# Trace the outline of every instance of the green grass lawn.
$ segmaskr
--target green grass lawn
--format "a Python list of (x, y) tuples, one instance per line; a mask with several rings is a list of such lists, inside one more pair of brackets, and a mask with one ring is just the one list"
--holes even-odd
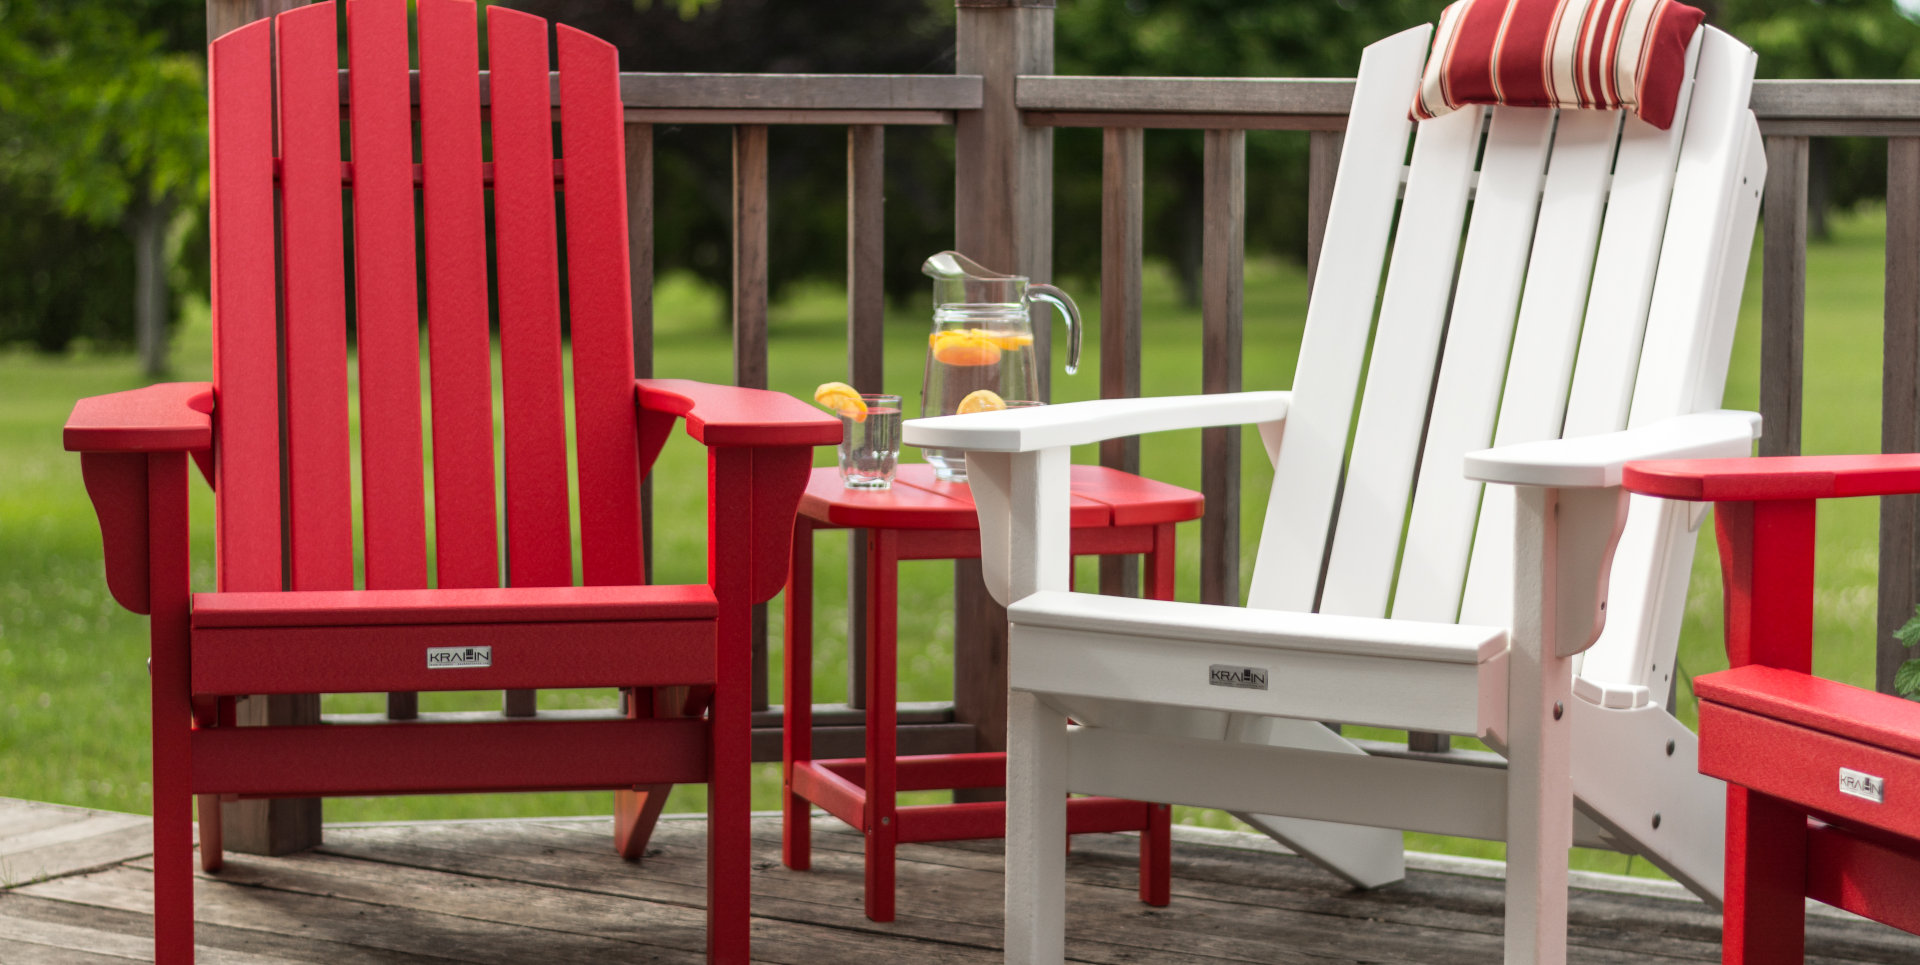
[[(150, 810), (144, 620), (118, 608), (103, 585), (98, 534), (74, 456), (60, 451), (59, 429), (75, 398), (141, 385), (132, 357), (78, 352), (62, 357), (0, 352), (0, 613), (0, 794), (137, 813)], [(1878, 447), (1883, 218), (1871, 212), (1833, 219), (1832, 240), (1813, 244), (1809, 253), (1804, 436), (1806, 452), (1872, 451)], [(1823, 504), (1817, 609), (1820, 673), (1870, 685), (1873, 665), (1877, 508), (1871, 500)], [(771, 310), (771, 385), (804, 396), (818, 383), (845, 377), (844, 295), (830, 286), (803, 287)], [(901, 700), (934, 700), (951, 696), (951, 563), (919, 562), (903, 565), (901, 593)], [(1285, 388), (1291, 380), (1306, 298), (1304, 275), (1294, 266), (1254, 259), (1246, 270), (1244, 382), (1247, 389)], [(704, 480), (699, 446), (678, 435), (656, 468), (656, 580), (694, 582), (704, 574)], [(671, 277), (658, 288), (656, 374), (727, 382), (732, 367), (717, 294)], [(1157, 269), (1146, 280), (1144, 389), (1148, 395), (1198, 393), (1201, 382), (1199, 311), (1179, 305), (1173, 280)], [(329, 821), (607, 813), (611, 799), (602, 793), (330, 800)], [(843, 700), (845, 676), (845, 540), (816, 540), (816, 700)], [(1710, 528), (1706, 527), (1694, 571), (1679, 665), (1686, 676), (1722, 668), (1720, 588)], [(927, 321), (922, 303), (890, 309), (886, 330), (888, 389), (917, 397)], [(1728, 407), (1753, 408), (1758, 395), (1757, 260), (1748, 285), (1727, 395)], [(1198, 488), (1198, 432), (1147, 437), (1142, 465), (1154, 477)], [(1081, 374), (1053, 377), (1057, 402), (1094, 397), (1098, 388), (1097, 284), (1091, 279), (1063, 279), (1088, 311), (1089, 331)], [(1271, 472), (1250, 429), (1244, 461), (1243, 574), (1250, 571)], [(193, 313), (174, 342), (175, 378), (197, 381), (210, 377), (205, 310)], [(195, 484), (195, 586), (212, 586), (211, 496)], [(1198, 523), (1181, 527), (1179, 596), (1197, 598)], [(426, 709), (491, 707), (497, 694), (427, 695)], [(1498, 856), (1500, 845), (1409, 837), (1411, 846)], [(756, 808), (778, 807), (777, 766), (761, 766), (756, 776)], [(607, 692), (543, 693), (543, 707), (611, 704)], [(375, 695), (329, 695), (329, 711), (375, 710)], [(689, 811), (702, 807), (701, 788), (682, 788), (669, 807)], [(1182, 809), (1185, 822), (1230, 826), (1224, 814)], [(1622, 870), (1618, 856), (1581, 856), (1581, 866)], [(779, 693), (776, 600), (773, 694)], [(1694, 711), (1683, 687), (1681, 715), (1691, 723)], [(821, 449), (816, 463), (832, 464), (831, 449)], [(1091, 446), (1076, 461), (1093, 461)]]

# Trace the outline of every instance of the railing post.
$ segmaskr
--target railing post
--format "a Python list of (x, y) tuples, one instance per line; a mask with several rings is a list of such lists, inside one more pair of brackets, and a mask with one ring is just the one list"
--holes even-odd
[[(277, 855), (308, 849), (321, 844), (321, 803), (318, 798), (235, 801), (221, 804), (222, 847), (244, 853)], [(311, 724), (320, 723), (319, 695), (276, 695), (241, 698), (237, 703), (235, 722), (241, 726)], [(260, 19), (305, 5), (306, 0), (207, 0), (206, 13), (209, 42), (230, 31)]]
[[(646, 123), (627, 123), (624, 129), (626, 168), (631, 320), (636, 378), (653, 377), (654, 183), (653, 125)], [(643, 577), (651, 584), (654, 564), (652, 478), (650, 474), (642, 480), (642, 531)]]
[[(1888, 139), (1888, 162), (1883, 379), (1882, 448), (1884, 452), (1920, 452), (1920, 137), (1893, 137)], [(1892, 635), (1913, 614), (1920, 597), (1920, 497), (1900, 496), (1881, 498), (1876, 670), (1877, 690), (1893, 694), (1894, 675), (1909, 653)]]
[[(956, 72), (983, 77), (983, 107), (978, 111), (960, 111), (956, 120), (956, 247), (989, 268), (1045, 280), (1051, 277), (1052, 135), (1050, 128), (1025, 126), (1014, 98), (1018, 75), (1051, 73), (1053, 61), (1054, 0), (958, 0)], [(984, 590), (978, 560), (956, 561), (955, 718), (977, 727), (981, 750), (1003, 750), (1006, 745), (1006, 615)], [(1050, 398), (1050, 321), (1034, 330), (1041, 398)]]

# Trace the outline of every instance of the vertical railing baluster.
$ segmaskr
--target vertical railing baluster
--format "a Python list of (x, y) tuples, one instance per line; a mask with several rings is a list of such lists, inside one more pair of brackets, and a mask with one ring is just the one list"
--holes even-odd
[[(1882, 422), (1883, 452), (1920, 452), (1920, 137), (1888, 138)], [(1892, 636), (1920, 604), (1920, 497), (1901, 496), (1881, 498), (1876, 667), (1877, 689), (1892, 694), (1895, 674), (1909, 652)]]
[[(884, 323), (885, 295), (883, 273), (884, 251), (884, 126), (861, 125), (848, 128), (847, 168), (848, 376), (852, 385), (862, 393), (884, 392)], [(854, 708), (865, 708), (865, 662), (867, 540), (862, 529), (848, 533), (848, 668), (847, 703)]]
[(1769, 136), (1764, 139), (1768, 171), (1763, 202), (1763, 258), (1760, 408), (1764, 423), (1758, 451), (1764, 456), (1798, 455), (1801, 448), (1801, 425), (1806, 257), (1806, 213), (1809, 140), (1806, 136)]
[(1332, 195), (1344, 139), (1344, 131), (1311, 131), (1309, 135), (1307, 220), (1307, 270), (1310, 286), (1316, 275), (1331, 204)]
[[(1203, 392), (1238, 392), (1242, 385), (1242, 328), (1244, 273), (1245, 182), (1245, 130), (1209, 130), (1204, 134), (1203, 253)], [(1206, 506), (1202, 529), (1200, 597), (1203, 603), (1239, 604), (1240, 427), (1224, 427), (1202, 430), (1202, 489)]]
[[(1101, 397), (1106, 398), (1137, 398), (1141, 391), (1141, 373), (1143, 233), (1143, 128), (1106, 128), (1103, 141), (1101, 300)], [(1113, 595), (1139, 596), (1139, 556), (1100, 556), (1099, 565), (1100, 592)], [(1137, 474), (1140, 470), (1140, 440), (1136, 435), (1100, 443), (1100, 465)]]
[[(625, 126), (626, 177), (629, 261), (634, 363), (636, 378), (653, 377), (654, 199), (653, 125), (645, 123), (630, 123)], [(651, 584), (654, 564), (653, 550), (652, 479), (650, 474), (642, 480), (641, 498), (643, 578)]]
[[(767, 127), (763, 125), (737, 125), (733, 133), (733, 261), (732, 284), (733, 348), (736, 385), (766, 389), (768, 382), (767, 327), (768, 274), (768, 181)], [(754, 606), (752, 623), (754, 711), (768, 708), (767, 613), (765, 603)]]

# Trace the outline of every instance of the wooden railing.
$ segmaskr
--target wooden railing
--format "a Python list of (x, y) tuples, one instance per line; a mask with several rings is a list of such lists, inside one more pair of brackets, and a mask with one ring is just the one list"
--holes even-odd
[[(1309, 274), (1315, 268), (1353, 84), (1351, 80), (1088, 77), (1052, 76), (1052, 0), (959, 0), (955, 76), (693, 74), (625, 74), (621, 81), (626, 113), (636, 365), (642, 375), (652, 373), (653, 125), (723, 124), (733, 127), (733, 317), (735, 378), (742, 385), (764, 386), (767, 372), (767, 126), (786, 124), (846, 127), (848, 143), (848, 381), (866, 392), (880, 389), (883, 243), (880, 191), (886, 126), (952, 124), (957, 131), (955, 245), (984, 263), (1044, 280), (1051, 276), (1052, 129), (1060, 127), (1102, 128), (1101, 394), (1127, 397), (1140, 392), (1143, 148), (1148, 128), (1205, 131), (1202, 296), (1206, 392), (1240, 388), (1247, 130), (1300, 131), (1309, 140)], [(1752, 100), (1767, 139), (1761, 388), (1766, 455), (1799, 451), (1806, 260), (1805, 241), (1809, 138), (1838, 136), (1885, 137), (1889, 159), (1882, 450), (1920, 452), (1920, 81), (1761, 81)], [(902, 710), (901, 753), (1005, 746), (1005, 617), (980, 586), (977, 560), (956, 563), (955, 701)], [(1239, 434), (1219, 429), (1204, 436), (1201, 596), (1211, 602), (1236, 602), (1240, 593)], [(1878, 680), (1884, 691), (1904, 653), (1890, 635), (1920, 599), (1920, 500), (1903, 497), (1881, 501)], [(818, 755), (859, 754), (863, 621), (851, 620), (849, 707), (816, 710)], [(764, 611), (756, 619), (756, 759), (777, 759), (780, 715), (767, 701)], [(209, 32), (230, 28), (300, 0), (209, 0)], [(1137, 593), (1137, 570), (1120, 561), (1101, 561), (1102, 591)], [(1118, 440), (1101, 447), (1102, 464), (1138, 470), (1138, 440)], [(1047, 372), (1048, 325), (1035, 326), (1041, 372)], [(853, 579), (849, 613), (864, 612), (863, 580)], [(850, 567), (863, 568), (861, 541), (853, 540)], [(1415, 749), (1442, 745), (1415, 735)]]

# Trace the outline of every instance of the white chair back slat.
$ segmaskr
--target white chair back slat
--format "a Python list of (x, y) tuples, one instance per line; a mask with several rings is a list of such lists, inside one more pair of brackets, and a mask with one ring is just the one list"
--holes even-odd
[(1369, 46), (1363, 54), (1298, 363), (1292, 386), (1295, 400), (1285, 427), (1285, 444), (1276, 466), (1271, 505), (1286, 508), (1266, 515), (1260, 556), (1249, 584), (1249, 606), (1304, 611), (1313, 605), (1346, 450), (1356, 394), (1372, 326), (1381, 270), (1398, 200), (1409, 134), (1408, 105), (1426, 55), (1431, 26), (1414, 27)]
[(1661, 253), (1678, 157), (1689, 111), (1700, 42), (1697, 37), (1688, 53), (1688, 71), (1680, 93), (1672, 126), (1664, 132), (1634, 116), (1624, 119), (1592, 284), (1563, 434), (1570, 437), (1615, 431), (1626, 427), (1645, 329), (1645, 321)]
[(1420, 461), (1392, 609), (1393, 616), (1440, 622), (1452, 621), (1458, 611), (1482, 484), (1464, 477), (1460, 468), (1463, 454), (1490, 445), (1529, 262), (1554, 129), (1554, 110), (1539, 108), (1494, 109), (1480, 165), (1480, 176)]
[[(1560, 437), (1606, 199), (1607, 186), (1618, 143), (1621, 112), (1560, 111), (1557, 123), (1516, 330), (1492, 444), (1498, 446)], [(1461, 623), (1504, 623), (1510, 618), (1514, 490), (1504, 486), (1485, 487), (1472, 535), (1471, 557), (1462, 598), (1455, 598)], [(1427, 619), (1452, 620), (1455, 609), (1442, 600), (1422, 611)], [(1394, 613), (1402, 615), (1400, 602), (1414, 589), (1405, 566)]]
[[(1484, 110), (1471, 107), (1419, 125), (1381, 305), (1319, 605), (1319, 612), (1364, 617), (1383, 616), (1413, 480), (1458, 258)], [(1268, 519), (1287, 516), (1287, 506), (1270, 503)]]
[[(1750, 248), (1747, 242), (1762, 188), (1765, 159), (1747, 107), (1756, 61), (1753, 52), (1719, 30), (1701, 30), (1697, 75), (1708, 82), (1696, 85), (1676, 174), (1659, 271), (1653, 288), (1628, 424), (1639, 425), (1720, 405)], [(1681, 505), (1636, 496), (1613, 564), (1607, 627), (1581, 664), (1581, 675), (1590, 681), (1616, 687), (1645, 686), (1654, 702), (1664, 702), (1672, 670), (1695, 540)]]

